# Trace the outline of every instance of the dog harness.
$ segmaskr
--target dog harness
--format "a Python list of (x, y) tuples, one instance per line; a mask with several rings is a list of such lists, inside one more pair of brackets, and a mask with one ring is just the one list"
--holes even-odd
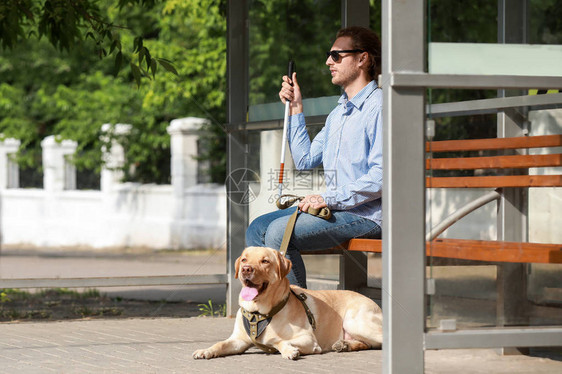
[(305, 301), (307, 297), (304, 293), (298, 294), (291, 289), (291, 292), (267, 314), (262, 314), (258, 312), (250, 312), (241, 307), (241, 311), (244, 318), (243, 323), (245, 329), (253, 344), (267, 353), (274, 353), (278, 351), (276, 349), (257, 342), (257, 339), (263, 332), (269, 324), (273, 316), (279, 312), (286, 305), (291, 294), (293, 294), (302, 303), (309, 321), (314, 331), (316, 328), (316, 324), (314, 316)]

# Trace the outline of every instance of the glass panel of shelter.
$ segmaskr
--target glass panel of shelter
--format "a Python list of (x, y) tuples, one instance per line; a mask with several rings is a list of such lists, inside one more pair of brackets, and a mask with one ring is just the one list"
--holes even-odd
[[(562, 28), (560, 10), (552, 2), (538, 0), (508, 2), (473, 1), (469, 7), (454, 2), (428, 1), (428, 71), (433, 74), (520, 75), (527, 76), (562, 76)], [(443, 329), (491, 326), (542, 326), (562, 324), (562, 264), (532, 264), (516, 265), (524, 279), (517, 287), (525, 297), (525, 309), (518, 305), (508, 306), (509, 318), (502, 317), (497, 309), (498, 293), (498, 263), (491, 262), (454, 260), (428, 256), (427, 278), (430, 291), (427, 328)], [(470, 101), (506, 97), (520, 97), (536, 95), (562, 95), (558, 87), (551, 90), (491, 90), (427, 89), (427, 116), (435, 121), (435, 134), (430, 140), (470, 139), (557, 134), (562, 134), (562, 98), (555, 104), (529, 107), (522, 104), (503, 111), (493, 108), (477, 111), (434, 113), (439, 104), (466, 101), (465, 109), (471, 106)], [(471, 213), (438, 237), (445, 238), (549, 243), (562, 244), (562, 234), (557, 227), (562, 220), (562, 209), (555, 204), (562, 199), (562, 188), (531, 188), (510, 192), (518, 194), (521, 204), (518, 208), (522, 215), (514, 220), (504, 214), (494, 201)], [(457, 209), (486, 192), (481, 190), (451, 189), (427, 189), (426, 222), (428, 230)], [(495, 174), (499, 171), (468, 170), (450, 172), (428, 170), (428, 176)], [(530, 174), (562, 174), (560, 168), (546, 168), (542, 170), (529, 169)], [(494, 155), (498, 152), (481, 153), (472, 156)], [(547, 152), (561, 153), (561, 148), (555, 148)], [(540, 149), (527, 151), (532, 154), (544, 152)], [(432, 153), (428, 153), (427, 158), (438, 157)]]
[[(271, 1), (251, 0), (249, 8), (249, 105), (249, 122), (255, 122), (283, 118), (283, 106), (279, 104), (278, 92), (282, 81), (282, 76), (287, 74), (289, 58), (295, 61), (299, 84), (305, 99), (339, 96), (339, 88), (331, 84), (325, 64), (325, 53), (330, 47), (341, 24), (341, 2), (332, 0), (310, 0), (298, 1), (275, 0)], [(307, 112), (306, 115), (328, 114), (330, 105), (316, 113)]]

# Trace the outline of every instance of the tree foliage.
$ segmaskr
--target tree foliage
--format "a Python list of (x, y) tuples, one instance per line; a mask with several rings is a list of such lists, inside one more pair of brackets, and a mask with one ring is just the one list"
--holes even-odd
[[(123, 50), (119, 31), (127, 27), (115, 22), (116, 20), (109, 19), (95, 0), (4, 0), (0, 5), (0, 43), (4, 49), (12, 49), (30, 37), (45, 38), (56, 48), (60, 51), (70, 51), (87, 40), (93, 41), (91, 45), (96, 54), (101, 58), (114, 54), (115, 62), (114, 66), (116, 75), (120, 70), (125, 62), (129, 64), (136, 82), (140, 85), (141, 76), (155, 75), (158, 64), (172, 73), (177, 74), (173, 65), (168, 61), (162, 58), (153, 58), (148, 48), (144, 45), (142, 36), (136, 36), (129, 50)], [(125, 11), (136, 5), (142, 4), (142, 8), (150, 10), (155, 6), (158, 0), (117, 0), (117, 8), (121, 11)]]
[(530, 28), (529, 42), (539, 44), (562, 44), (562, 8), (558, 0), (530, 0), (529, 4), (530, 12)]
[(326, 58), (325, 52), (329, 49), (341, 24), (340, 19), (341, 7), (339, 1), (327, 0), (252, 0), (249, 5), (250, 33), (250, 105), (279, 101), (278, 94), (282, 76), (287, 74), (288, 60), (293, 59), (296, 63), (299, 84), (305, 98), (336, 95), (341, 91), (332, 84), (328, 76), (329, 72), (325, 64)]
[[(3, 137), (13, 137), (22, 140), (18, 161), (22, 167), (38, 167), (40, 163), (40, 140), (49, 135), (56, 135), (61, 139), (75, 139), (80, 146), (73, 160), (79, 168), (101, 169), (102, 127), (103, 123), (127, 123), (132, 125), (131, 134), (118, 140), (126, 147), (126, 180), (145, 182), (169, 183), (170, 141), (166, 129), (172, 119), (193, 116), (211, 119), (211, 125), (204, 129), (203, 142), (210, 162), (212, 181), (223, 182), (225, 170), (225, 137), (221, 125), (225, 119), (226, 25), (225, 0), (160, 0), (19, 0), (0, 10), (0, 15), (13, 11), (18, 18), (21, 30), (12, 35), (2, 35), (2, 52), (0, 64), (0, 131)], [(100, 30), (109, 30), (111, 35), (99, 33), (86, 23), (99, 20)], [(77, 7), (65, 12), (54, 5), (72, 4)], [(132, 46), (129, 58), (120, 45)], [(0, 17), (0, 27), (8, 27), (10, 22)], [(160, 74), (160, 70), (173, 70), (178, 75)], [(76, 16), (82, 8), (88, 16)], [(46, 27), (36, 27), (45, 18)], [(113, 54), (115, 58), (100, 58), (100, 49), (102, 57)]]
[[(431, 42), (466, 43), (497, 43), (497, 3), (484, 0), (476, 0), (466, 4), (462, 3), (443, 0), (433, 0), (430, 4), (428, 19), (428, 37)], [(496, 137), (496, 115), (476, 115), (478, 116), (436, 118), (436, 140), (491, 137)], [(471, 90), (449, 89), (428, 89), (428, 99), (431, 104), (492, 98), (497, 96), (497, 90)]]

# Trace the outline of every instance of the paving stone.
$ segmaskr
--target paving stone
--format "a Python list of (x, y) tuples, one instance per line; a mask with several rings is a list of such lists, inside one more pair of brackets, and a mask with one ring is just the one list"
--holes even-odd
[[(217, 374), (241, 372), (246, 374), (315, 373), (380, 373), (382, 369), (382, 354), (380, 350), (345, 353), (329, 353), (304, 357), (296, 361), (283, 360), (279, 354), (266, 354), (257, 349), (250, 349), (246, 354), (210, 360), (192, 360), (191, 355), (194, 350), (207, 347), (229, 336), (235, 321), (227, 318), (145, 319), (133, 319), (11, 323), (0, 324), (0, 360), (2, 364), (0, 372), (24, 374), (47, 373), (203, 373)], [(446, 350), (425, 352), (426, 374), (463, 373), (503, 373), (507, 374), (530, 373), (562, 373), (562, 363), (553, 359), (524, 356), (499, 356), (492, 350), (477, 349), (473, 350)]]

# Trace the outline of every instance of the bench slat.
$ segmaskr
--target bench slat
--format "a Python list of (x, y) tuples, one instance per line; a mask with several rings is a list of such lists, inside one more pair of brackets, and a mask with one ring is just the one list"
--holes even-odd
[[(461, 239), (437, 239), (432, 242), (426, 244), (426, 251), (427, 256), (491, 262), (540, 263), (562, 263), (562, 245), (554, 244), (493, 241), (467, 240)], [(382, 253), (382, 240), (364, 239), (352, 239), (349, 243), (347, 249), (351, 251), (358, 251)]]
[(548, 154), (546, 155), (523, 155), (501, 156), (477, 157), (449, 158), (444, 158), (430, 159), (426, 160), (426, 168), (436, 170), (463, 170), (486, 169), (528, 168), (531, 167), (545, 167), (562, 166), (562, 154)]
[(486, 150), (509, 149), (551, 147), (562, 146), (562, 135), (545, 135), (543, 136), (520, 137), (502, 138), (476, 139), (436, 141), (426, 143), (426, 151), (438, 152), (461, 151), (475, 151)]
[(466, 240), (456, 239), (436, 239), (432, 244), (428, 251), (432, 251), (433, 256), (440, 257), (495, 262), (526, 263), (562, 263), (562, 245), (552, 244), (493, 241)]
[(426, 178), (426, 186), (429, 188), (502, 188), (531, 187), (558, 187), (562, 186), (562, 175), (517, 175), (513, 176), (490, 176), (450, 177), (431, 177)]

